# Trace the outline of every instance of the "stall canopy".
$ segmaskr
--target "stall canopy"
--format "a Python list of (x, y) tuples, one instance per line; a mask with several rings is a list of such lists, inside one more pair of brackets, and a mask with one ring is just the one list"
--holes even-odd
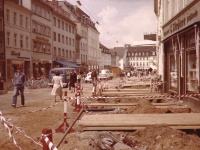
[(71, 68), (79, 68), (81, 67), (73, 63), (66, 61), (54, 61), (60, 64), (64, 65)]

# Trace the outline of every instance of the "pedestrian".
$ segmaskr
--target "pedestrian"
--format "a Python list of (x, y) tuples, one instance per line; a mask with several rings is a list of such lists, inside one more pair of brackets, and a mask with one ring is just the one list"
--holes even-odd
[(21, 106), (23, 107), (25, 105), (24, 90), (25, 79), (25, 75), (22, 71), (22, 67), (21, 66), (17, 66), (17, 70), (15, 71), (17, 71), (14, 75), (13, 81), (14, 87), (14, 94), (12, 102), (12, 107), (16, 107), (17, 101), (17, 96), (20, 95), (21, 95)]
[(93, 91), (93, 96), (96, 96), (96, 93), (97, 89), (96, 91), (97, 85), (97, 73), (95, 69), (94, 69), (91, 74), (92, 84), (93, 84), (93, 88), (92, 93)]
[(158, 78), (157, 71), (156, 70), (152, 70), (150, 74), (150, 92), (155, 92), (156, 91), (157, 81), (158, 83)]
[(79, 71), (77, 74), (77, 82), (81, 83), (79, 82), (81, 82), (81, 77), (82, 77)]
[(63, 83), (61, 75), (60, 77), (60, 73), (61, 72), (57, 71), (55, 72), (55, 76), (52, 78), (53, 88), (51, 92), (51, 95), (55, 96), (55, 103), (56, 101), (56, 96), (59, 96), (62, 101), (62, 97), (63, 93), (62, 91), (63, 87)]
[(71, 92), (72, 94), (75, 90), (75, 84), (77, 81), (77, 75), (75, 71), (73, 70), (75, 69), (73, 69), (70, 74), (70, 80), (69, 78), (70, 82), (69, 85), (71, 89)]

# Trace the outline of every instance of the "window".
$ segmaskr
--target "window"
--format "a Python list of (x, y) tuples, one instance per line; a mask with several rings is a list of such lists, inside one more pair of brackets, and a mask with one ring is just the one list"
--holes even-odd
[(60, 28), (60, 20), (58, 18), (58, 28)]
[(58, 50), (58, 56), (61, 56), (61, 51), (59, 47)]
[(62, 35), (62, 42), (64, 45), (64, 35)]
[(173, 55), (170, 55), (170, 60), (169, 58), (170, 62), (169, 61), (170, 65), (170, 69), (169, 67), (170, 71), (169, 70), (170, 73), (170, 89), (173, 90), (177, 90), (177, 70), (176, 59), (174, 58), (177, 58)]
[(3, 42), (4, 41), (0, 40), (0, 52), (3, 52)]
[(67, 32), (68, 30), (68, 24), (66, 22), (65, 26)]
[(199, 59), (197, 55), (195, 50), (191, 50), (193, 51), (188, 51), (187, 54), (187, 61), (186, 59), (187, 65), (187, 94), (192, 92), (193, 93), (198, 93), (199, 77), (199, 71), (197, 66), (198, 60)]
[(15, 11), (13, 14), (13, 24), (16, 25), (17, 25), (17, 13)]
[(72, 32), (74, 35), (75, 31), (74, 27), (72, 27), (72, 28)]
[(54, 32), (54, 41), (56, 41), (56, 32)]
[(72, 55), (70, 50), (69, 53), (69, 58), (72, 58)]
[(71, 38), (69, 38), (69, 44), (71, 47)]
[(4, 19), (0, 18), (0, 31), (3, 31), (3, 20)]
[(28, 28), (29, 22), (28, 17), (26, 17), (26, 18), (25, 22), (26, 20), (25, 24), (25, 28), (28, 29), (29, 27)]
[(64, 22), (62, 20), (62, 28), (64, 31)]
[(71, 25), (69, 25), (69, 31), (71, 34)]
[(66, 37), (66, 45), (68, 45), (68, 37)]
[(61, 38), (59, 33), (58, 35), (58, 42), (62, 41), (61, 40), (60, 38)]
[(23, 15), (20, 15), (20, 27), (23, 27)]
[(68, 50), (66, 50), (66, 57), (68, 57)]
[(75, 46), (75, 40), (73, 38), (72, 43), (73, 45), (71, 46)]
[(54, 47), (54, 56), (57, 56), (56, 49), (56, 47)]
[(30, 48), (29, 47), (29, 37), (27, 35), (26, 40), (26, 49)]
[(10, 32), (7, 32), (6, 35), (6, 45), (9, 46), (10, 46)]
[(14, 34), (14, 47), (17, 47), (17, 34)]
[(6, 20), (9, 24), (10, 20), (10, 10), (8, 9), (6, 9)]
[(64, 49), (62, 49), (62, 57), (64, 57), (65, 56)]
[(54, 22), (54, 26), (56, 26), (56, 19), (57, 18), (53, 17)]
[(23, 48), (23, 35), (21, 35), (20, 38), (20, 48)]

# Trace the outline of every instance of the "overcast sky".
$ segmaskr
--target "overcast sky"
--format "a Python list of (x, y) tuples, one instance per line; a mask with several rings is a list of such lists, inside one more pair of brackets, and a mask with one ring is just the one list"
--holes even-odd
[[(89, 15), (93, 22), (97, 22), (97, 20), (100, 25), (96, 24), (96, 27), (100, 33), (100, 41), (105, 47), (110, 48), (124, 46), (124, 44), (131, 44), (135, 41), (139, 41), (143, 40), (144, 33), (156, 33), (156, 17), (154, 13), (154, 0), (79, 0), (83, 6), (79, 6), (85, 13)], [(76, 0), (66, 0), (72, 4), (78, 5)]]

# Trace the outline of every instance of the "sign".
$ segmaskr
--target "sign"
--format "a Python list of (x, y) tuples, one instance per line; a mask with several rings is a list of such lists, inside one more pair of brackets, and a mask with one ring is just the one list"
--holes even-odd
[(164, 25), (163, 28), (163, 39), (165, 39), (179, 31), (180, 31), (185, 28), (194, 23), (200, 21), (200, 9), (196, 9), (200, 7), (200, 2), (197, 3), (192, 7), (186, 11), (179, 17), (177, 18), (173, 21), (167, 25)]

